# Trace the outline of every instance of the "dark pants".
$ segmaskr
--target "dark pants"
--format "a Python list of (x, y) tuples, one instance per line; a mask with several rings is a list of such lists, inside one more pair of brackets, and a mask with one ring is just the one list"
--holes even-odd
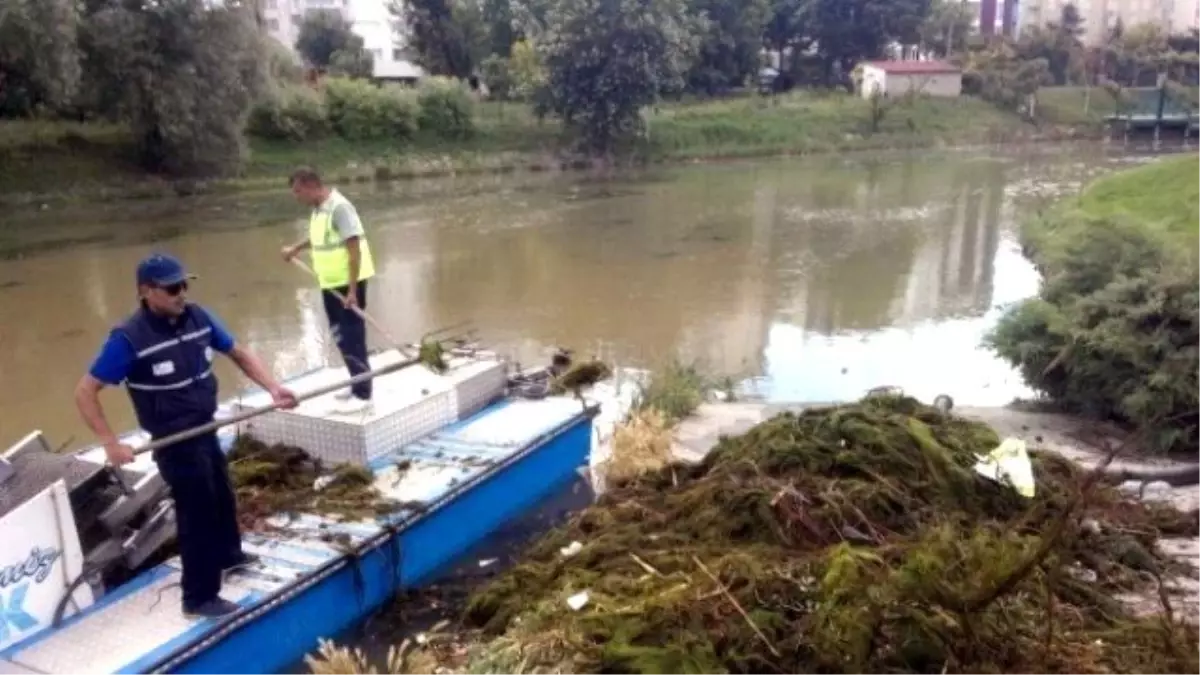
[[(333, 337), (352, 377), (369, 370), (365, 322), (357, 313), (345, 307), (341, 300), (328, 290), (323, 290), (322, 295), (324, 307)], [(372, 395), (372, 379), (352, 386), (352, 394), (359, 399), (369, 400)], [(358, 308), (366, 310), (367, 283), (364, 279), (356, 284), (356, 296)], [(343, 297), (348, 293), (348, 287), (341, 287), (333, 290)]]
[(242, 556), (240, 533), (236, 513), (236, 503), (225, 455), (221, 450), (216, 434), (212, 433), (157, 450), (153, 455), (161, 476), (169, 487), (175, 503), (178, 542), (182, 561), (183, 610), (191, 610), (216, 597), (220, 591), (223, 568), (239, 563)]

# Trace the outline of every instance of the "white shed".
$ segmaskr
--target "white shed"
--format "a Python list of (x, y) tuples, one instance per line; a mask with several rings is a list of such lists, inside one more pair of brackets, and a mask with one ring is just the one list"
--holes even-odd
[(961, 95), (962, 87), (962, 70), (956, 66), (942, 61), (870, 61), (861, 64), (862, 79), (860, 85), (860, 92), (864, 98), (868, 98), (876, 91), (885, 96), (900, 96), (910, 92), (931, 96), (948, 97), (957, 97)]

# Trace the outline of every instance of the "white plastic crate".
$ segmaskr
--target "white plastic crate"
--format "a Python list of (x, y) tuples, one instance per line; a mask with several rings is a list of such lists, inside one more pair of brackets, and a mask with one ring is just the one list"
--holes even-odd
[[(373, 411), (347, 416), (334, 413), (337, 402), (332, 393), (306, 402), (292, 411), (274, 411), (243, 423), (240, 430), (269, 443), (285, 443), (298, 446), (329, 463), (347, 462), (364, 465), (461, 419), (460, 411), (474, 412), (501, 394), (505, 385), (505, 366), (498, 361), (452, 362), (452, 369), (444, 375), (437, 375), (423, 366), (414, 366), (374, 379)], [(289, 384), (298, 394), (339, 379), (336, 375), (345, 373), (343, 369), (328, 368)]]

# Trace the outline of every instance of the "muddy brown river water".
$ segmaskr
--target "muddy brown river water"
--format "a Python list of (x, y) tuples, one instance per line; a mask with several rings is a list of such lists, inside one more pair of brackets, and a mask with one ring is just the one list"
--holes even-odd
[[(922, 398), (949, 392), (960, 404), (995, 405), (1028, 393), (1012, 370), (978, 345), (1004, 304), (1036, 293), (1038, 277), (1017, 246), (1017, 223), (1043, 199), (1076, 191), (1082, 180), (1139, 159), (1099, 151), (1063, 148), (1022, 156), (982, 152), (819, 158), (663, 168), (601, 181), (583, 174), (504, 176), (342, 187), (363, 214), (380, 271), (370, 288), (369, 309), (393, 334), (413, 339), (427, 330), (470, 318), (488, 344), (527, 363), (541, 360), (556, 343), (614, 359), (621, 365), (650, 364), (675, 354), (702, 361), (711, 370), (743, 378), (746, 392), (782, 401), (855, 398), (874, 385), (899, 385)], [(175, 253), (200, 276), (191, 296), (213, 310), (281, 376), (334, 360), (318, 296), (309, 279), (277, 256), (281, 245), (302, 235), (306, 215), (282, 186), (274, 195), (18, 208), (0, 226), (0, 438), (5, 445), (38, 427), (53, 441), (78, 446), (90, 439), (71, 402), (72, 389), (111, 326), (134, 307), (133, 267), (151, 249)], [(134, 423), (124, 392), (109, 391), (103, 399), (114, 424), (126, 429)], [(246, 383), (224, 362), (218, 370), (226, 396)]]

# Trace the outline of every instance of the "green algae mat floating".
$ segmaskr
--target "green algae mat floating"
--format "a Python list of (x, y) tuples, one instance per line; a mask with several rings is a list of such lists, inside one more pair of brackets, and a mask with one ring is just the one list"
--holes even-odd
[[(1030, 499), (973, 471), (974, 464), (1001, 442), (991, 429), (900, 396), (879, 396), (855, 404), (779, 415), (739, 437), (725, 438), (700, 466), (678, 465), (619, 484), (562, 528), (542, 539), (522, 562), (473, 595), (464, 620), (477, 631), (467, 660), (444, 665), (479, 672), (1197, 672), (1197, 630), (1158, 619), (1135, 619), (1113, 598), (1118, 591), (1143, 588), (1177, 565), (1154, 553), (1158, 535), (1196, 535), (1197, 514), (1130, 502), (1108, 487), (1097, 487), (1081, 508), (1071, 511), (1084, 474), (1064, 459), (1034, 455), (1037, 495)], [(1014, 575), (1045, 543), (1050, 551), (1024, 574)], [(573, 556), (560, 551), (575, 540), (583, 545)]]

